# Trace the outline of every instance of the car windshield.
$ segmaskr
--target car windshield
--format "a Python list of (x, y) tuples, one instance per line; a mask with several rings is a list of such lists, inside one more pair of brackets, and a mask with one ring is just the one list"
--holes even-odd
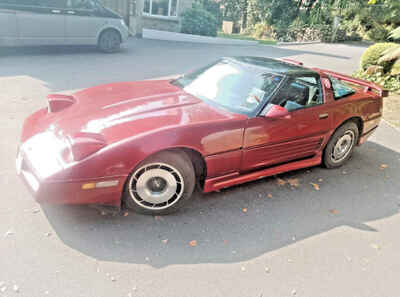
[(201, 99), (211, 104), (220, 106), (231, 111), (249, 115), (256, 111), (263, 101), (267, 99), (279, 85), (283, 78), (282, 76), (266, 72), (264, 68), (235, 61), (222, 59), (216, 62), (182, 77), (172, 82), (175, 85), (181, 87), (184, 91)]

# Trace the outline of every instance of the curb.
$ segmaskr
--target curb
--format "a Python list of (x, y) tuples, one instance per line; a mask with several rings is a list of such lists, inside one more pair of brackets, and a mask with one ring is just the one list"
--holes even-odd
[(277, 45), (280, 46), (285, 46), (296, 45), (300, 45), (317, 44), (322, 43), (322, 41), (318, 40), (320, 41), (315, 41), (299, 42), (277, 42)]
[(150, 29), (143, 29), (143, 38), (149, 39), (184, 42), (199, 43), (213, 44), (228, 45), (258, 45), (258, 41), (253, 41), (239, 40), (224, 38), (203, 36), (188, 34), (165, 31), (162, 31)]

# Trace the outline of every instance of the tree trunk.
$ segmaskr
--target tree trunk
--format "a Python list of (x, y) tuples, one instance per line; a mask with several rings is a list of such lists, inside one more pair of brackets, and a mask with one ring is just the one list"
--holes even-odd
[(242, 10), (242, 14), (241, 27), (241, 31), (245, 30), (247, 26), (247, 21), (248, 11), (247, 13), (248, 7), (248, 0), (244, 0)]

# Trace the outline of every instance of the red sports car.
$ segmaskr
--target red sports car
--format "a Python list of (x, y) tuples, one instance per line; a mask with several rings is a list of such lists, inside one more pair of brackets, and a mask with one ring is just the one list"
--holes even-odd
[(234, 185), (296, 169), (322, 164), (329, 168), (339, 167), (349, 159), (355, 146), (363, 143), (378, 126), (382, 113), (382, 99), (387, 93), (377, 85), (326, 70), (302, 67), (301, 62), (254, 57), (228, 57), (219, 60), (187, 75), (171, 80), (114, 83), (86, 89), (71, 95), (48, 95), (48, 106), (29, 116), (25, 121), (17, 161), (17, 171), (38, 202), (111, 206), (119, 209), (122, 203), (138, 212), (146, 214), (167, 214), (177, 210), (191, 198), (196, 184), (206, 193)]

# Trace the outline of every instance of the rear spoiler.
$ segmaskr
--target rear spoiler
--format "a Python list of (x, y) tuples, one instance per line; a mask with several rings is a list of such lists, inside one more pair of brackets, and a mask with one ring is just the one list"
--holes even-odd
[(388, 91), (386, 90), (381, 86), (371, 82), (359, 79), (354, 78), (350, 76), (327, 70), (317, 69), (323, 73), (335, 78), (354, 84), (359, 85), (364, 87), (364, 92), (375, 91), (379, 94), (380, 97), (388, 97)]

